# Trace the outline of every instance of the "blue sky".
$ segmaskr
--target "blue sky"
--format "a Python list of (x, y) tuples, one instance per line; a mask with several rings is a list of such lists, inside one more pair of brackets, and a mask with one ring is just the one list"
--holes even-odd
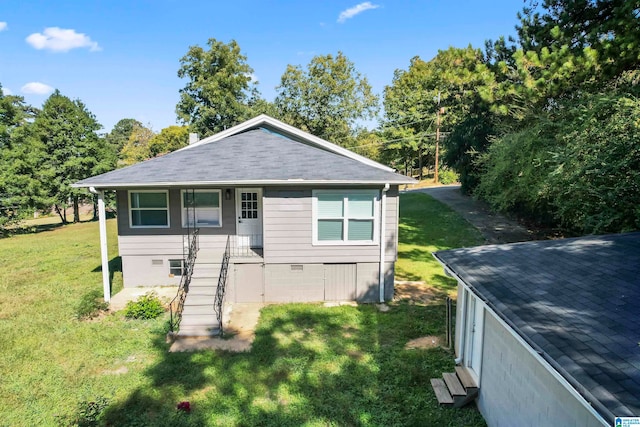
[(226, 42), (236, 39), (253, 70), (264, 98), (273, 100), (280, 77), (288, 64), (306, 66), (314, 55), (343, 52), (368, 79), (375, 92), (381, 95), (385, 86), (391, 83), (394, 70), (407, 68), (412, 57), (417, 56), (429, 61), (441, 48), (468, 46), (482, 47), (485, 40), (515, 34), (516, 14), (524, 5), (523, 0), (495, 0), (489, 1), (453, 0), (303, 1), (182, 1), (172, 0), (36, 1), (20, 2), (0, 0), (0, 81), (5, 91), (22, 96), (32, 105), (40, 107), (54, 87), (71, 98), (80, 98), (108, 132), (119, 119), (131, 117), (151, 126), (156, 131), (176, 123), (175, 106), (185, 82), (177, 77), (180, 59), (191, 45), (205, 46), (210, 37)]

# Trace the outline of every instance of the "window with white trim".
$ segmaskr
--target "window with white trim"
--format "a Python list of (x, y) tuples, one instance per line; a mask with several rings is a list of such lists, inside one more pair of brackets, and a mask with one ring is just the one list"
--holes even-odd
[(168, 191), (143, 190), (145, 191), (129, 191), (129, 203), (130, 225), (133, 228), (165, 228), (169, 227), (169, 216)]
[(185, 227), (189, 226), (194, 227), (221, 227), (222, 223), (221, 190), (182, 190), (181, 194), (182, 214), (182, 226)]
[(325, 244), (376, 244), (378, 239), (378, 207), (379, 191), (375, 190), (313, 190), (313, 216), (314, 228), (313, 243), (318, 245)]

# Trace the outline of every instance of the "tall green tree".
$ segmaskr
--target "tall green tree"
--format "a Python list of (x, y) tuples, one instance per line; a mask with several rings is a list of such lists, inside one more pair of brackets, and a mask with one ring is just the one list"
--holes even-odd
[(154, 157), (174, 151), (184, 147), (188, 145), (189, 133), (187, 126), (170, 126), (163, 129), (157, 134), (152, 137), (148, 144), (149, 150), (149, 158)]
[[(452, 131), (456, 124), (467, 119), (472, 110), (477, 109), (478, 104), (490, 101), (496, 81), (494, 73), (488, 66), (481, 50), (469, 46), (462, 49), (453, 47), (441, 51), (427, 63), (418, 57), (413, 57), (407, 70), (396, 70), (391, 84), (385, 88), (384, 97), (385, 118), (383, 122), (390, 139), (389, 146), (383, 150), (388, 153), (402, 153), (407, 157), (404, 161), (406, 169), (415, 159), (420, 171), (427, 162), (435, 162), (437, 117), (438, 111), (444, 108), (444, 113), (440, 117), (440, 129), (448, 133)], [(464, 155), (465, 151), (455, 150)]]
[(47, 205), (47, 198), (43, 193), (41, 177), (39, 173), (39, 167), (42, 152), (41, 148), (33, 138), (31, 123), (37, 110), (26, 103), (22, 97), (4, 94), (0, 85), (0, 230), (20, 219), (20, 211), (42, 208)]
[(120, 152), (118, 164), (120, 166), (128, 166), (148, 159), (152, 157), (149, 146), (155, 134), (151, 129), (137, 123), (134, 123), (131, 132), (127, 141), (122, 148)]
[(614, 78), (624, 71), (636, 68), (640, 59), (640, 4), (635, 0), (544, 0), (540, 2), (533, 0), (518, 16), (521, 22), (517, 27), (520, 45), (523, 51), (541, 52), (545, 48), (550, 50), (565, 48), (576, 56), (580, 56), (586, 47), (591, 48), (596, 52), (602, 71), (600, 80)]
[(341, 51), (336, 55), (320, 55), (312, 58), (306, 69), (296, 66), (288, 65), (277, 88), (275, 103), (281, 117), (288, 123), (329, 141), (345, 146), (351, 145), (358, 130), (357, 125), (359, 121), (373, 119), (379, 110), (378, 98), (372, 91), (367, 79), (357, 71), (354, 64)]
[(116, 153), (120, 153), (125, 144), (127, 143), (131, 134), (136, 126), (143, 126), (141, 122), (132, 118), (125, 118), (120, 120), (115, 124), (113, 128), (105, 137), (107, 142), (114, 147)]
[(247, 62), (247, 57), (241, 52), (240, 47), (234, 39), (227, 43), (211, 38), (207, 42), (208, 50), (198, 46), (191, 46), (186, 55), (180, 59), (179, 77), (188, 80), (184, 88), (180, 90), (180, 100), (176, 107), (177, 118), (183, 123), (188, 124), (191, 131), (205, 137), (233, 126), (249, 118), (253, 111), (251, 107), (259, 98), (257, 83), (252, 78), (253, 70)]
[(66, 223), (66, 217), (61, 213), (70, 199), (74, 209), (74, 222), (79, 221), (79, 201), (87, 196), (83, 190), (76, 189), (69, 187), (72, 183), (92, 175), (97, 171), (104, 171), (112, 168), (115, 157), (104, 139), (99, 138), (96, 132), (101, 128), (95, 117), (79, 99), (73, 101), (56, 90), (45, 102), (41, 111), (36, 118), (33, 124), (35, 136), (42, 145), (44, 157), (40, 166), (41, 172), (46, 178), (45, 185), (48, 195), (51, 199), (62, 221)]

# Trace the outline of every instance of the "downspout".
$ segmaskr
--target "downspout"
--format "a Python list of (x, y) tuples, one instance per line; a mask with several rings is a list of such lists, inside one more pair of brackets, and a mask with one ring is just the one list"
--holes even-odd
[(110, 300), (110, 285), (109, 274), (108, 251), (107, 241), (106, 220), (106, 216), (104, 198), (104, 192), (97, 190), (93, 187), (88, 188), (92, 194), (96, 194), (98, 198), (99, 226), (100, 236), (101, 262), (103, 285), (103, 293), (104, 301), (108, 303)]
[(389, 189), (389, 185), (387, 182), (382, 190), (381, 195), (380, 218), (380, 228), (379, 232), (380, 248), (380, 253), (379, 257), (380, 261), (379, 272), (379, 302), (384, 304), (385, 298), (385, 272), (384, 268), (385, 262), (385, 252), (386, 246), (385, 237), (386, 229), (385, 225), (386, 201), (386, 194)]

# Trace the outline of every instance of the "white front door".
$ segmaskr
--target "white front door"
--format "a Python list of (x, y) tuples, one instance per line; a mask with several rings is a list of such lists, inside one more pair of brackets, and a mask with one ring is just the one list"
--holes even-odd
[(236, 202), (237, 232), (238, 246), (243, 247), (262, 248), (262, 189), (258, 188), (243, 188), (241, 189), (236, 189)]
[(466, 345), (465, 364), (470, 370), (477, 384), (479, 384), (481, 368), (482, 356), (483, 329), (484, 313), (484, 309), (475, 296), (467, 291), (467, 310)]

